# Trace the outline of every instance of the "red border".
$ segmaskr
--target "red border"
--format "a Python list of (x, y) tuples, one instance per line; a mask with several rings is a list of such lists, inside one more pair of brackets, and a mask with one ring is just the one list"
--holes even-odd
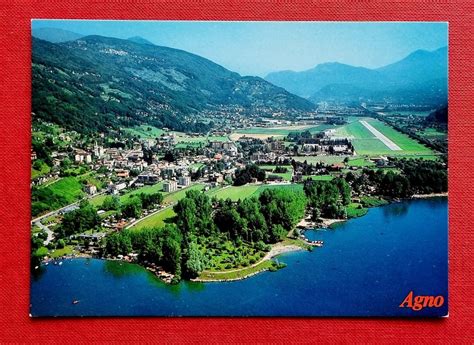
[[(474, 304), (472, 295), (474, 284), (472, 265), (474, 217), (472, 196), (474, 192), (474, 159), (473, 75), (472, 62), (474, 58), (472, 49), (474, 1), (410, 1), (328, 0), (319, 2), (307, 0), (257, 0), (249, 1), (227, 0), (110, 0), (92, 0), (46, 1), (20, 0), (12, 4), (12, 0), (0, 0), (0, 41), (2, 49), (0, 56), (1, 95), (0, 158), (0, 235), (0, 341), (26, 342), (153, 341), (202, 342), (313, 342), (322, 340), (336, 342), (409, 342), (474, 343), (472, 320)], [(30, 84), (30, 18), (161, 19), (271, 20), (416, 21), (449, 21), (450, 81), (450, 185), (450, 319), (432, 320), (370, 319), (201, 319), (131, 318), (32, 320), (28, 319), (29, 299), (29, 220)]]

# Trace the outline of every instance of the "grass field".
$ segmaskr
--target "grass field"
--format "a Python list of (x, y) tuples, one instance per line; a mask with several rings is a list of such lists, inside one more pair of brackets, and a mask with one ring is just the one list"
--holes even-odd
[(349, 218), (353, 218), (358, 217), (365, 215), (368, 211), (368, 209), (361, 206), (363, 205), (356, 203), (350, 203), (346, 208), (347, 217)]
[[(164, 203), (174, 202), (180, 199), (185, 196), (186, 191), (195, 189), (202, 190), (205, 186), (202, 184), (193, 185), (187, 188), (183, 189), (177, 191), (172, 193), (168, 193), (162, 192), (163, 182), (160, 182), (153, 185), (147, 185), (119, 196), (120, 202), (124, 203), (132, 197), (142, 193), (146, 194), (150, 194), (160, 192), (164, 195)], [(103, 194), (94, 197), (89, 200), (90, 203), (97, 207), (100, 207), (107, 196), (108, 195)]]
[(302, 191), (303, 189), (303, 185), (301, 184), (290, 184), (278, 185), (274, 185), (268, 184), (270, 185), (263, 185), (251, 196), (257, 196), (261, 194), (264, 190), (269, 189), (281, 189), (289, 191)]
[(211, 197), (215, 196), (220, 199), (225, 199), (229, 198), (234, 201), (252, 196), (261, 186), (259, 185), (246, 185), (242, 186), (233, 186), (226, 188), (218, 190), (219, 191), (209, 193), (210, 198)]
[(40, 165), (38, 170), (33, 168), (31, 170), (31, 178), (34, 179), (38, 177), (42, 176), (49, 173), (51, 169), (47, 164), (43, 163), (41, 164), (37, 164)]
[(44, 188), (51, 190), (55, 194), (62, 195), (67, 201), (67, 203), (72, 203), (84, 196), (84, 192), (82, 191), (83, 185), (79, 181), (78, 177), (65, 177), (58, 180)]
[(417, 132), (417, 134), (424, 137), (428, 139), (432, 139), (443, 138), (447, 136), (447, 133), (440, 131), (434, 128), (426, 128), (425, 130)]
[(223, 280), (228, 279), (238, 279), (260, 271), (267, 270), (275, 266), (274, 262), (270, 260), (266, 260), (253, 267), (249, 267), (234, 271), (227, 272), (225, 271), (220, 272), (204, 271), (198, 277), (203, 280), (212, 280), (219, 279)]
[(131, 229), (138, 229), (154, 227), (161, 227), (165, 225), (165, 220), (173, 217), (176, 215), (173, 209), (173, 207), (169, 207), (156, 213), (133, 226)]
[(331, 175), (310, 175), (308, 176), (304, 176), (304, 180), (313, 179), (311, 180), (318, 181), (329, 181), (333, 179), (334, 177)]
[(293, 169), (291, 165), (279, 166), (287, 169), (287, 173), (278, 173), (272, 172), (276, 169), (276, 165), (261, 165), (260, 168), (266, 171), (266, 176), (273, 175), (279, 176), (283, 178), (283, 180), (290, 181), (291, 181), (293, 172)]
[(375, 164), (375, 163), (371, 161), (364, 158), (357, 158), (355, 159), (351, 159), (347, 164), (348, 166), (361, 167), (365, 167), (374, 166)]
[(233, 186), (209, 193), (210, 198), (211, 197), (215, 196), (219, 199), (225, 199), (230, 198), (232, 201), (236, 201), (255, 196), (258, 197), (264, 190), (269, 189), (282, 189), (298, 191), (303, 189), (303, 185), (299, 184), (291, 184), (275, 185), (269, 184), (267, 185), (251, 185), (237, 186)]
[(224, 142), (229, 141), (229, 137), (227, 136), (208, 136), (207, 139), (209, 141), (219, 141)]
[(147, 125), (142, 125), (131, 128), (124, 128), (123, 130), (131, 134), (140, 138), (146, 139), (149, 138), (155, 138), (162, 135), (165, 131), (156, 127)]

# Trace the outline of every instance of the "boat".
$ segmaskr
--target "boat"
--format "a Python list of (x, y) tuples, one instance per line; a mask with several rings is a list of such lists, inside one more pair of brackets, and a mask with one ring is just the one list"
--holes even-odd
[(72, 304), (74, 304), (74, 305), (79, 303), (79, 300), (74, 300), (73, 299)]

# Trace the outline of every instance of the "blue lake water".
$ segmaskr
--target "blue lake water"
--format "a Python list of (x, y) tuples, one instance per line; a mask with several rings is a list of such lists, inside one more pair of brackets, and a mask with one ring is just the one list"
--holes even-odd
[[(198, 283), (184, 282), (174, 286), (166, 285), (140, 266), (112, 261), (85, 259), (64, 260), (62, 265), (43, 266), (40, 275), (31, 278), (31, 315), (36, 316), (191, 316), (441, 316), (447, 314), (447, 198), (435, 198), (405, 201), (382, 207), (370, 209), (366, 216), (335, 225), (334, 229), (306, 232), (307, 238), (324, 240), (324, 247), (309, 252), (305, 251), (289, 253), (279, 256), (278, 260), (286, 263), (287, 267), (276, 272), (265, 272), (242, 281), (222, 283)], [(411, 290), (416, 295), (442, 295), (446, 301), (441, 308), (425, 308), (420, 311), (397, 307)], [(71, 304), (74, 299), (80, 300), (79, 304)]]

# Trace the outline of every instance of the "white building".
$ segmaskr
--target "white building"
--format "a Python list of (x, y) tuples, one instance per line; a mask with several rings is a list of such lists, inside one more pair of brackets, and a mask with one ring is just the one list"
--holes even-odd
[(94, 185), (86, 185), (85, 188), (86, 193), (90, 194), (91, 195), (96, 194), (97, 192), (97, 187)]
[(115, 195), (119, 194), (119, 191), (124, 189), (128, 186), (127, 185), (124, 181), (123, 183), (113, 184), (109, 185), (108, 188), (109, 193)]
[(191, 183), (191, 178), (188, 176), (181, 176), (183, 177), (179, 177), (178, 183), (180, 184), (178, 185), (185, 186), (189, 186)]
[(163, 191), (166, 192), (172, 192), (176, 191), (178, 186), (176, 181), (171, 180), (169, 181), (164, 182), (163, 187)]

